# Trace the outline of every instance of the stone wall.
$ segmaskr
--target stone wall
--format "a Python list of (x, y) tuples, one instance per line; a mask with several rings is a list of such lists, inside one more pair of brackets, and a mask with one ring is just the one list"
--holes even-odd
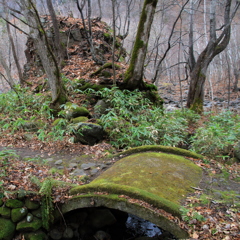
[(15, 199), (0, 199), (0, 240), (11, 240), (18, 235), (23, 235), (25, 240), (43, 240), (47, 239), (47, 236), (44, 229), (43, 230), (42, 218), (41, 205), (39, 201), (34, 201), (29, 197), (21, 197), (19, 193)]

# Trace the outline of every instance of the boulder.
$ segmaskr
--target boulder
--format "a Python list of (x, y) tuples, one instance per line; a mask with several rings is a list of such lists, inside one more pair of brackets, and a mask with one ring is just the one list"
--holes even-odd
[(24, 207), (20, 208), (12, 209), (11, 214), (11, 218), (13, 222), (18, 222), (20, 221), (27, 215), (28, 211), (26, 207)]
[(40, 231), (36, 231), (38, 232), (30, 233), (25, 233), (24, 235), (24, 239), (27, 240), (45, 240), (49, 238), (47, 236), (44, 232)]
[(234, 155), (237, 160), (240, 161), (240, 141), (239, 141), (234, 148)]
[(38, 209), (40, 207), (40, 203), (36, 201), (31, 201), (28, 197), (25, 202), (25, 205), (28, 209), (33, 210)]
[(101, 100), (98, 100), (98, 101), (94, 107), (94, 117), (97, 118), (102, 117), (100, 116), (107, 113), (107, 109), (109, 108), (109, 103), (108, 105), (105, 101)]
[(11, 209), (6, 207), (0, 207), (0, 216), (4, 218), (10, 218), (11, 216)]
[(18, 223), (16, 229), (18, 231), (27, 232), (31, 232), (39, 230), (42, 226), (42, 221), (39, 219), (35, 217), (34, 217), (32, 222), (28, 222), (27, 220), (24, 220)]
[(65, 108), (63, 112), (64, 116), (68, 119), (77, 118), (75, 117), (84, 116), (89, 116), (90, 114), (88, 110), (84, 107), (81, 107), (73, 103), (69, 102), (68, 101), (65, 105)]
[(12, 240), (15, 232), (15, 225), (12, 221), (8, 219), (0, 218), (0, 239), (3, 240)]
[(103, 139), (104, 135), (104, 131), (101, 125), (90, 123), (81, 123), (83, 122), (74, 124), (73, 129), (73, 133), (75, 137), (74, 142), (80, 142), (83, 144), (89, 145), (93, 145)]
[(13, 209), (14, 208), (20, 208), (24, 206), (24, 203), (22, 201), (15, 199), (8, 199), (6, 202), (6, 206)]

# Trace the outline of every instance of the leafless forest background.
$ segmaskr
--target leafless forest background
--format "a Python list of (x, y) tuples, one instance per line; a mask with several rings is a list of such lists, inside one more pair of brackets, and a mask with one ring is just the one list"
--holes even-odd
[[(194, 19), (194, 53), (197, 57), (205, 47), (208, 41), (209, 21), (209, 1), (205, 0), (200, 0), (191, 5), (192, 1), (187, 4), (177, 22), (176, 20), (183, 5), (186, 1), (178, 0), (161, 0), (158, 5), (153, 24), (150, 39), (144, 75), (148, 80), (154, 80), (160, 90), (167, 91), (171, 94), (176, 94), (184, 99), (186, 96), (189, 83), (187, 64), (188, 59), (189, 37), (189, 28), (190, 14), (191, 10), (190, 6), (194, 6), (196, 13)], [(239, 52), (240, 44), (240, 39), (239, 12), (232, 23), (231, 39), (227, 49), (215, 57), (208, 70), (207, 80), (205, 88), (205, 97), (212, 101), (217, 96), (221, 96), (225, 98), (232, 93), (233, 88), (239, 87), (238, 79), (240, 72), (240, 56)], [(128, 52), (127, 61), (130, 56), (142, 6), (143, 1), (139, 0), (116, 0), (117, 7), (116, 20), (116, 32), (121, 35), (128, 34), (124, 41), (124, 46)], [(0, 18), (0, 30), (1, 34), (0, 49), (0, 55), (7, 63), (14, 81), (18, 83), (18, 77), (15, 64), (13, 60), (11, 47), (4, 20)], [(111, 28), (113, 21), (110, 0), (92, 0), (92, 18), (101, 17), (102, 21), (106, 21)], [(55, 0), (53, 2), (55, 11), (57, 15), (81, 18), (75, 0)], [(26, 41), (26, 36), (20, 31), (12, 27), (10, 28), (15, 42), (17, 53), (22, 69), (26, 61), (24, 53)], [(0, 63), (0, 91), (6, 91), (9, 87), (5, 79), (6, 75), (4, 68)], [(220, 26), (223, 22), (223, 6), (220, 0), (217, 4), (217, 20)], [(37, 7), (41, 14), (49, 14), (44, 0), (37, 0)], [(26, 27), (13, 16), (9, 16), (12, 23), (17, 24), (22, 30)], [(158, 66), (159, 61), (166, 52), (167, 48), (170, 48), (163, 62)], [(84, 11), (85, 18), (89, 14), (85, 6)], [(5, 14), (2, 7), (2, 14)], [(176, 23), (174, 30), (173, 27), (174, 23)], [(83, 0), (78, 2), (84, 3)]]

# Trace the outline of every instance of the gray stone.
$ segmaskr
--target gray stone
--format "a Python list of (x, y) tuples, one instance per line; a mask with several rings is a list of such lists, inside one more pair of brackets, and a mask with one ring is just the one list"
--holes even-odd
[(98, 101), (94, 107), (94, 117), (96, 118), (100, 118), (101, 116), (102, 115), (107, 113), (107, 109), (109, 108), (109, 103), (108, 105), (105, 101), (101, 100), (98, 100)]
[(73, 125), (74, 130), (73, 133), (75, 136), (74, 142), (80, 142), (83, 144), (89, 145), (93, 145), (103, 139), (104, 135), (104, 131), (101, 125), (90, 123), (78, 123)]
[(99, 170), (96, 168), (97, 169), (92, 169), (91, 171), (91, 175), (95, 175)]
[(32, 217), (34, 216), (30, 213), (29, 212), (26, 218), (26, 221), (30, 223), (31, 222), (32, 222), (34, 217)]
[(52, 229), (49, 234), (52, 239), (54, 240), (58, 240), (62, 238), (62, 234), (59, 230), (55, 229)]
[(68, 227), (64, 230), (63, 235), (63, 237), (66, 239), (72, 239), (74, 235), (74, 234), (73, 230), (69, 227)]
[(96, 164), (94, 163), (85, 163), (81, 165), (81, 167), (83, 170), (87, 170), (91, 169), (91, 168), (96, 166)]
[(75, 168), (79, 165), (76, 163), (70, 163), (69, 166), (69, 168)]
[(58, 165), (60, 165), (64, 162), (62, 160), (58, 160), (53, 164)]
[(71, 174), (75, 176), (86, 176), (87, 174), (83, 171), (85, 170), (79, 169), (78, 168), (74, 170)]
[(239, 141), (234, 148), (234, 155), (237, 160), (240, 161), (240, 141)]

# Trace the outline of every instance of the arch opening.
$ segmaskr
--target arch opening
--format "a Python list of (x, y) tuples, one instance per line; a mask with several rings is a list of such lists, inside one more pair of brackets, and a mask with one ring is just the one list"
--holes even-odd
[(124, 211), (112, 208), (102, 207), (86, 207), (72, 210), (64, 214), (53, 226), (50, 232), (50, 236), (53, 240), (57, 239), (86, 240), (128, 240), (137, 239), (141, 240), (150, 239), (177, 239), (170, 233), (162, 229), (155, 224), (148, 220), (146, 220), (140, 217)]

